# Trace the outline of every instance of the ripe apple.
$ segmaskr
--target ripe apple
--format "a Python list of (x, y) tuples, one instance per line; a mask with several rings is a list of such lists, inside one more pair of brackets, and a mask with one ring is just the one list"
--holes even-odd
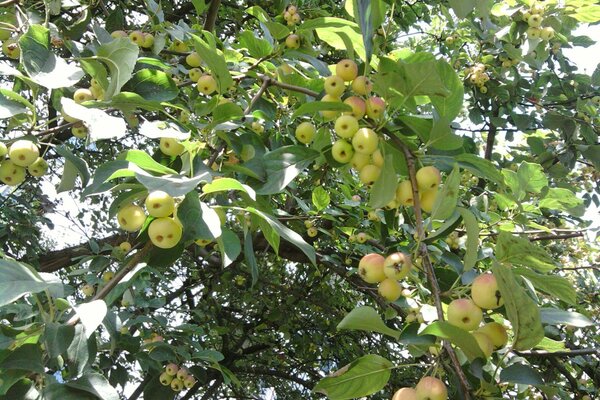
[(37, 160), (27, 167), (29, 174), (35, 177), (40, 177), (46, 174), (48, 170), (48, 163), (42, 157), (38, 157)]
[(348, 139), (353, 137), (356, 132), (358, 131), (359, 127), (358, 120), (354, 116), (350, 115), (342, 115), (337, 118), (335, 122), (334, 129), (336, 133), (339, 137)]
[(194, 51), (193, 51), (188, 55), (186, 57), (186, 62), (189, 66), (194, 68), (196, 67), (200, 67), (202, 62), (202, 61), (201, 57), (198, 52)]
[(197, 90), (205, 95), (209, 95), (213, 93), (217, 90), (217, 82), (213, 76), (209, 74), (205, 74), (200, 77), (197, 82)]
[(111, 33), (111, 36), (115, 39), (119, 38), (123, 38), (128, 37), (128, 35), (125, 31), (121, 30), (116, 30)]
[(150, 215), (157, 218), (170, 216), (174, 212), (175, 206), (174, 198), (167, 193), (163, 191), (157, 190), (152, 192), (146, 197), (145, 204), (146, 209)]
[(190, 79), (194, 82), (198, 82), (198, 81), (203, 75), (203, 71), (198, 68), (193, 68), (188, 71), (188, 75)]
[(438, 195), (438, 189), (431, 189), (433, 190), (422, 191), (419, 193), (420, 199), (420, 205), (422, 210), (428, 213), (431, 213), (436, 200)]
[(295, 134), (296, 139), (303, 144), (307, 144), (311, 143), (315, 135), (316, 131), (316, 127), (312, 123), (308, 122), (302, 122), (296, 127)]
[(82, 292), (86, 297), (90, 297), (94, 295), (95, 291), (94, 285), (86, 284), (81, 288)]
[(354, 80), (357, 76), (358, 72), (358, 68), (357, 64), (353, 61), (348, 59), (343, 59), (336, 64), (336, 73), (339, 77), (345, 81), (350, 81)]
[(359, 178), (362, 183), (368, 186), (372, 185), (376, 182), (379, 177), (381, 173), (381, 169), (373, 164), (369, 164), (360, 169)]
[(170, 363), (165, 367), (165, 371), (168, 375), (172, 376), (176, 376), (178, 371), (179, 371), (179, 367), (178, 365), (174, 363)]
[(378, 283), (387, 278), (384, 272), (384, 264), (385, 258), (378, 254), (374, 253), (370, 253), (362, 257), (360, 261), (359, 260), (358, 272), (361, 277), (365, 282), (370, 283)]
[(372, 90), (372, 83), (368, 77), (364, 76), (358, 76), (353, 80), (352, 85), (352, 90), (356, 93), (360, 95), (368, 96)]
[(129, 204), (120, 209), (117, 215), (117, 219), (119, 224), (121, 228), (127, 231), (132, 232), (138, 231), (143, 225), (146, 219), (146, 216), (143, 208), (134, 204)]
[(332, 156), (337, 162), (345, 164), (351, 161), (354, 154), (353, 146), (350, 143), (343, 139), (338, 139), (333, 145), (331, 150), (332, 152)]
[(537, 14), (531, 14), (527, 20), (527, 21), (530, 27), (537, 28), (541, 26), (542, 20), (543, 19), (541, 15)]
[(186, 148), (174, 138), (161, 138), (160, 141), (159, 147), (162, 153), (169, 156), (177, 156), (181, 154)]
[(413, 388), (402, 388), (398, 390), (397, 390), (394, 395), (393, 394), (392, 400), (417, 400), (417, 394), (415, 389)]
[(5, 55), (10, 58), (13, 59), (19, 59), (20, 55), (20, 48), (18, 44), (18, 42), (16, 38), (9, 38), (2, 43), (2, 49)]
[(352, 139), (352, 145), (355, 151), (365, 154), (372, 154), (378, 147), (379, 139), (376, 133), (372, 129), (368, 128), (360, 128), (355, 134)]
[(421, 168), (417, 171), (416, 176), (417, 183), (419, 191), (425, 191), (437, 188), (441, 181), (441, 177), (440, 172), (436, 167), (432, 166), (428, 166)]
[(496, 278), (492, 273), (485, 273), (475, 278), (472, 284), (471, 291), (471, 296), (475, 304), (482, 309), (496, 309), (500, 307), (504, 304), (504, 301), (499, 290)]
[(527, 29), (527, 35), (529, 39), (537, 39), (541, 38), (541, 34), (542, 30), (538, 28), (532, 27), (531, 27)]
[(131, 249), (132, 247), (130, 243), (126, 241), (120, 243), (119, 247), (121, 251), (125, 252), (123, 253), (127, 253), (132, 250)]
[(318, 234), (318, 229), (316, 227), (312, 226), (307, 229), (307, 235), (312, 238), (316, 237)]
[(391, 302), (393, 302), (400, 298), (402, 291), (402, 287), (398, 281), (390, 278), (386, 278), (378, 284), (378, 292), (382, 297)]
[(174, 378), (171, 382), (170, 386), (172, 390), (176, 392), (180, 392), (183, 388), (184, 386), (182, 380), (178, 379), (179, 378)]
[(39, 155), (39, 149), (37, 145), (31, 141), (22, 139), (14, 142), (10, 147), (8, 153), (9, 157), (14, 164), (19, 166), (26, 167), (30, 165), (38, 159)]
[(160, 375), (159, 379), (160, 383), (164, 386), (169, 386), (171, 383), (173, 379), (173, 376), (170, 375), (165, 372), (164, 372)]
[(292, 13), (291, 15), (288, 11), (284, 11), (283, 16), (284, 20), (289, 24), (292, 19)]
[(352, 108), (352, 111), (343, 112), (346, 115), (351, 115), (358, 119), (363, 118), (366, 112), (366, 105), (365, 101), (361, 98), (356, 96), (351, 96), (344, 100), (344, 103), (348, 105)]
[(15, 186), (25, 181), (26, 177), (26, 170), (24, 167), (16, 165), (13, 161), (7, 159), (0, 162), (0, 181), (9, 186)]
[(507, 332), (505, 327), (499, 323), (495, 322), (492, 322), (485, 324), (476, 331), (483, 333), (488, 336), (491, 341), (495, 349), (503, 348), (508, 342), (508, 337)]
[(82, 103), (86, 101), (93, 100), (94, 98), (92, 92), (88, 89), (83, 88), (79, 88), (74, 92), (73, 99), (76, 103)]
[(288, 35), (285, 41), (285, 44), (287, 48), (292, 49), (298, 49), (300, 46), (300, 36), (296, 34), (292, 34)]
[(164, 249), (168, 249), (177, 245), (181, 239), (182, 235), (182, 226), (172, 218), (166, 217), (160, 217), (162, 218), (157, 218), (151, 222), (148, 228), (148, 235), (152, 243), (157, 247)]
[(407, 206), (413, 206), (414, 202), (412, 186), (411, 182), (408, 179), (399, 183), (396, 192), (396, 199), (400, 205)]
[(83, 123), (79, 122), (71, 128), (71, 132), (74, 137), (81, 138), (86, 138), (88, 134), (88, 130)]
[(378, 120), (383, 116), (385, 109), (385, 102), (381, 97), (372, 96), (366, 100), (366, 113), (368, 117), (374, 120)]
[(392, 279), (399, 280), (405, 278), (408, 274), (411, 268), (412, 268), (412, 264), (410, 256), (404, 253), (400, 252), (396, 252), (386, 257), (384, 264), (384, 272), (387, 277)]
[(494, 348), (493, 344), (490, 338), (485, 334), (479, 331), (476, 331), (471, 334), (475, 337), (475, 338), (477, 342), (485, 357), (485, 358), (489, 358), (493, 352)]
[(555, 32), (553, 28), (551, 27), (545, 27), (541, 30), (540, 34), (540, 38), (545, 41), (548, 41), (555, 37)]
[(470, 331), (475, 330), (479, 325), (483, 319), (483, 311), (470, 299), (465, 298), (453, 300), (448, 306), (447, 313), (447, 319), (449, 323), (465, 330)]
[(324, 89), (326, 93), (332, 96), (337, 97), (341, 97), (345, 90), (345, 86), (344, 82), (342, 78), (336, 75), (333, 75), (326, 78), (324, 82)]
[(421, 379), (416, 386), (416, 390), (417, 400), (448, 400), (448, 395), (446, 385), (440, 380), (434, 377), (426, 376)]
[(183, 381), (184, 385), (187, 389), (191, 389), (196, 383), (196, 379), (192, 375), (188, 375)]
[(370, 156), (365, 154), (355, 152), (351, 160), (352, 169), (353, 168), (357, 171), (361, 171), (363, 167), (364, 167), (369, 164), (370, 164)]
[[(339, 111), (333, 110), (322, 110), (318, 112), (326, 119), (329, 120), (335, 118), (339, 113)], [(327, 94), (321, 98), (322, 103), (323, 102), (341, 102), (341, 98), (333, 96)]]

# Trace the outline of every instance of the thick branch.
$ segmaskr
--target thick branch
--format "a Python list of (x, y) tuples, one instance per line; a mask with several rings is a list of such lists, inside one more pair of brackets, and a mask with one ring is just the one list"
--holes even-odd
[(576, 233), (557, 235), (549, 235), (534, 237), (529, 238), (530, 241), (554, 240), (568, 239), (572, 238), (581, 237), (585, 236), (583, 232), (574, 232)]
[(147, 385), (153, 379), (155, 379), (155, 377), (150, 375), (147, 375), (146, 377), (138, 386), (128, 399), (129, 400), (137, 400), (141, 394), (142, 394), (144, 389)]
[(221, 3), (221, 0), (212, 0), (210, 4), (209, 8), (207, 12), (206, 19), (204, 25), (204, 30), (209, 31), (213, 31), (215, 26), (216, 20), (218, 15), (218, 11)]
[[(492, 158), (495, 139), (497, 132), (497, 127), (492, 120), (490, 120), (489, 127), (488, 136), (487, 136), (485, 152), (484, 157), (487, 160), (491, 160)], [(478, 182), (477, 187), (483, 191), (486, 185), (486, 179), (480, 178)], [(498, 117), (499, 113), (499, 109), (495, 108), (493, 112), (493, 117)]]

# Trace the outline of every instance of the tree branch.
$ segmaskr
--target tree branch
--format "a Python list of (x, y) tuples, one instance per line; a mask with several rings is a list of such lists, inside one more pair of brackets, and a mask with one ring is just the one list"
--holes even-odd
[[(486, 141), (486, 145), (484, 157), (487, 160), (491, 160), (492, 158), (495, 139), (497, 132), (498, 128), (491, 119), (489, 123), (489, 128), (488, 135)], [(477, 187), (483, 191), (486, 185), (486, 179), (480, 178), (478, 182)], [(493, 113), (493, 117), (498, 117), (499, 113), (499, 109), (494, 107)]]
[(596, 348), (588, 348), (586, 349), (575, 349), (567, 351), (558, 351), (554, 352), (546, 351), (539, 351), (535, 350), (527, 351), (513, 351), (517, 354), (524, 357), (539, 357), (543, 358), (562, 357), (575, 357), (583, 355), (593, 355), (600, 356), (600, 349)]
[(208, 9), (204, 25), (204, 30), (212, 32), (214, 29), (216, 21), (218, 14), (218, 10), (220, 6), (221, 2), (221, 0), (212, 0)]

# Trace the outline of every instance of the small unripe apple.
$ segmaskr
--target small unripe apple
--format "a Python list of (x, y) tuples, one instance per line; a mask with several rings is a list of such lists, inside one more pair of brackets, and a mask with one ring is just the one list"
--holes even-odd
[(527, 29), (527, 35), (529, 39), (538, 39), (542, 36), (541, 35), (542, 30), (538, 28), (532, 27), (531, 27)]
[(316, 227), (312, 226), (307, 229), (307, 235), (312, 238), (316, 237), (318, 234), (318, 229)]
[(416, 386), (417, 400), (448, 400), (448, 395), (446, 385), (440, 380), (434, 377), (426, 376), (421, 379)]
[(184, 386), (182, 380), (178, 379), (179, 378), (174, 378), (171, 382), (170, 386), (172, 390), (176, 392), (180, 392), (183, 388)]
[(196, 67), (200, 67), (202, 62), (202, 59), (198, 52), (194, 51), (187, 55), (186, 58), (186, 62), (189, 66), (194, 68)]
[(178, 371), (179, 371), (179, 367), (178, 365), (174, 363), (170, 363), (165, 367), (165, 371), (168, 375), (172, 376), (176, 376)]
[(551, 27), (545, 27), (541, 30), (540, 34), (540, 38), (545, 41), (548, 41), (555, 37), (555, 32), (553, 28)]
[(383, 155), (380, 149), (378, 148), (371, 154), (372, 160), (374, 165), (379, 166), (377, 167), (383, 168), (384, 160)]
[(419, 191), (426, 191), (431, 190), (437, 188), (441, 181), (441, 176), (439, 170), (433, 166), (428, 166), (421, 168), (417, 171), (416, 176), (417, 183)]
[(190, 79), (194, 82), (198, 82), (198, 81), (203, 75), (203, 71), (198, 68), (193, 68), (188, 71), (188, 75)]
[(265, 130), (264, 125), (257, 121), (253, 121), (251, 125), (251, 130), (258, 134), (262, 134)]
[(157, 247), (164, 249), (168, 249), (177, 245), (181, 239), (182, 235), (182, 226), (172, 218), (166, 217), (162, 217), (156, 219), (151, 222), (148, 228), (148, 235), (152, 243)]
[(16, 38), (9, 38), (2, 43), (2, 49), (5, 55), (10, 58), (13, 59), (19, 59), (20, 55), (20, 48), (18, 44), (18, 42)]
[(366, 242), (369, 238), (368, 234), (367, 234), (364, 232), (358, 232), (360, 233), (356, 234), (356, 241), (361, 244), (366, 243)]
[(381, 173), (381, 169), (373, 164), (367, 164), (360, 170), (359, 174), (359, 178), (362, 183), (368, 186), (372, 185), (376, 182), (379, 177)]
[(401, 252), (397, 252), (390, 255), (385, 259), (384, 264), (384, 272), (387, 277), (392, 279), (399, 280), (405, 278), (408, 274), (411, 268), (412, 268), (412, 264), (410, 256)]
[(0, 162), (0, 181), (9, 186), (15, 186), (25, 181), (26, 177), (26, 171), (25, 167), (20, 166), (16, 165), (12, 160), (7, 159)]
[(111, 37), (112, 37), (115, 39), (119, 38), (123, 38), (128, 37), (128, 35), (125, 31), (121, 30), (116, 30), (111, 33)]
[(7, 154), (8, 154), (8, 149), (5, 143), (4, 142), (0, 142), (0, 159), (4, 159)]
[(81, 288), (82, 292), (86, 297), (90, 297), (94, 295), (95, 291), (94, 285), (86, 284)]
[(100, 87), (95, 87), (91, 86), (88, 88), (92, 94), (93, 98), (97, 100), (103, 100), (105, 92), (103, 91), (105, 90)]
[(164, 372), (160, 375), (159, 379), (160, 383), (164, 386), (170, 386), (171, 383), (173, 379), (173, 376), (170, 375), (165, 372)]
[(74, 92), (73, 99), (76, 103), (82, 103), (86, 101), (93, 100), (94, 98), (93, 94), (92, 93), (89, 89), (83, 88), (79, 88)]
[(408, 179), (399, 183), (396, 192), (396, 200), (400, 205), (407, 206), (414, 206), (414, 198), (413, 194), (412, 185)]
[(493, 344), (490, 338), (485, 334), (479, 331), (476, 331), (472, 333), (472, 334), (476, 340), (486, 359), (487, 358), (488, 358), (492, 355), (494, 348)]
[(141, 45), (144, 48), (151, 48), (154, 44), (154, 36), (150, 33), (144, 33), (143, 37), (143, 41)]
[(357, 77), (358, 73), (358, 68), (357, 64), (353, 61), (349, 59), (343, 59), (336, 64), (336, 75), (345, 81), (352, 81)]
[(465, 298), (453, 300), (448, 306), (447, 313), (447, 319), (449, 323), (465, 330), (470, 331), (475, 330), (479, 325), (483, 319), (483, 311), (470, 299)]
[(401, 388), (395, 392), (392, 398), (392, 400), (417, 400), (416, 394), (416, 390), (412, 388)]
[(324, 82), (324, 89), (326, 93), (332, 96), (337, 97), (341, 97), (345, 90), (345, 85), (343, 79), (336, 75), (333, 75), (326, 78)]
[(541, 15), (537, 14), (531, 14), (527, 20), (527, 21), (530, 27), (538, 28), (541, 24), (543, 19)]
[(125, 241), (119, 244), (119, 246), (120, 250), (124, 252), (124, 253), (128, 253), (130, 251), (132, 247), (130, 243), (126, 241)]
[(143, 44), (144, 40), (144, 33), (138, 30), (134, 31), (132, 31), (129, 35), (130, 40), (135, 44), (139, 46), (140, 46)]
[(338, 139), (333, 145), (331, 150), (332, 156), (337, 162), (345, 164), (351, 161), (354, 154), (353, 146), (350, 143), (343, 139)]
[(372, 210), (368, 212), (368, 220), (373, 221), (379, 221), (379, 217), (376, 211)]
[(244, 144), (240, 153), (240, 159), (245, 162), (250, 160), (255, 157), (256, 152), (255, 148), (253, 145), (249, 144)]
[(184, 53), (189, 51), (189, 49), (188, 45), (184, 42), (179, 40), (174, 40), (170, 46), (170, 49), (177, 52)]
[[(333, 110), (322, 110), (318, 112), (326, 119), (329, 120), (335, 118), (338, 114), (339, 116), (339, 111)], [(341, 102), (341, 98), (333, 96), (327, 94), (321, 98), (322, 103), (323, 102)]]
[(284, 11), (283, 16), (284, 20), (289, 23), (291, 20), (292, 22), (292, 13), (291, 15), (288, 11)]
[(26, 167), (30, 165), (38, 159), (39, 155), (39, 149), (37, 145), (31, 141), (22, 139), (14, 142), (10, 147), (8, 151), (9, 157), (14, 164), (19, 166)]
[(353, 137), (356, 132), (358, 131), (359, 127), (358, 120), (354, 116), (350, 115), (342, 115), (337, 118), (335, 122), (334, 129), (336, 133), (339, 137), (348, 139)]
[(138, 231), (143, 225), (146, 219), (145, 213), (142, 207), (133, 204), (129, 204), (120, 209), (117, 215), (117, 219), (119, 224), (121, 228), (127, 231), (132, 232)]
[(114, 272), (110, 271), (105, 271), (102, 276), (102, 280), (105, 282), (109, 282), (114, 276), (115, 275)]
[(378, 292), (382, 297), (391, 302), (393, 302), (400, 298), (402, 291), (402, 287), (396, 279), (387, 278), (380, 282), (378, 288)]
[(371, 160), (369, 155), (355, 152), (351, 160), (352, 169), (353, 168), (357, 171), (361, 171), (366, 165), (370, 164)]
[(27, 167), (29, 174), (35, 177), (40, 177), (46, 174), (48, 170), (48, 163), (42, 157), (38, 157), (37, 160)]
[(368, 128), (360, 128), (355, 134), (352, 139), (352, 145), (355, 151), (360, 153), (367, 154), (372, 154), (378, 147), (379, 140), (378, 136), (372, 129)]
[(471, 296), (474, 303), (479, 307), (483, 309), (496, 309), (500, 307), (504, 304), (504, 301), (499, 290), (496, 278), (492, 273), (485, 273), (475, 278), (471, 287)]
[(384, 272), (384, 264), (385, 258), (378, 254), (374, 253), (370, 253), (362, 257), (359, 263), (358, 269), (358, 273), (365, 282), (370, 283), (378, 283), (387, 278)]
[(385, 102), (381, 97), (372, 96), (366, 100), (366, 113), (368, 117), (374, 120), (378, 120), (384, 115), (385, 107)]
[(298, 49), (300, 46), (300, 36), (299, 36), (295, 34), (291, 34), (289, 35), (288, 35), (285, 41), (285, 44), (287, 48), (292, 49)]
[(297, 13), (297, 7), (293, 5), (288, 5), (287, 9), (286, 7), (286, 12), (287, 12), (291, 15), (293, 15)]
[(296, 139), (303, 144), (307, 144), (311, 143), (315, 135), (316, 131), (316, 127), (312, 123), (308, 122), (302, 122), (296, 127), (295, 134)]
[(351, 86), (353, 91), (358, 94), (366, 96), (369, 95), (372, 90), (372, 83), (368, 77), (364, 76), (357, 76), (353, 81)]
[(183, 381), (184, 385), (187, 389), (191, 389), (196, 383), (196, 379), (192, 375), (188, 375)]
[(295, 25), (301, 22), (301, 18), (299, 14), (296, 13), (291, 16), (291, 20), (289, 22), (293, 23), (291, 24), (294, 25)]
[(217, 90), (217, 82), (213, 76), (209, 74), (205, 74), (200, 77), (197, 82), (197, 90), (205, 95), (209, 95), (213, 93)]
[(497, 349), (502, 348), (506, 345), (508, 341), (508, 337), (507, 332), (505, 327), (499, 323), (495, 322), (492, 322), (485, 324), (476, 331), (486, 334), (492, 342), (493, 346)]
[(189, 374), (188, 370), (184, 367), (180, 367), (178, 371), (177, 372), (176, 377), (182, 381), (186, 378)]
[(422, 191), (419, 193), (420, 199), (420, 205), (422, 210), (428, 213), (431, 213), (433, 209), (435, 203), (439, 192), (437, 189), (430, 189), (432, 190)]
[(146, 209), (150, 215), (157, 218), (170, 216), (174, 212), (175, 206), (174, 198), (167, 193), (163, 191), (157, 190), (152, 192), (146, 197), (145, 204)]
[(366, 105), (365, 101), (361, 98), (356, 96), (351, 96), (344, 100), (344, 103), (348, 105), (352, 108), (352, 111), (343, 112), (346, 115), (351, 115), (358, 119), (363, 118), (366, 112)]
[(159, 147), (162, 153), (169, 156), (177, 156), (181, 154), (186, 148), (174, 138), (161, 138), (160, 141)]

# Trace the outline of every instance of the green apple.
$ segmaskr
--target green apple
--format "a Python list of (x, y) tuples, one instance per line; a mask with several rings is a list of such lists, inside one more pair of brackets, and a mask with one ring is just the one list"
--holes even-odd
[(189, 374), (188, 370), (184, 367), (180, 367), (178, 371), (177, 372), (176, 377), (182, 381), (186, 378)]
[(30, 165), (38, 159), (39, 155), (39, 149), (37, 145), (31, 141), (22, 139), (14, 142), (10, 147), (8, 153), (9, 157), (14, 164), (19, 166), (26, 167)]
[(374, 166), (375, 165), (381, 168), (383, 168), (384, 160), (383, 155), (380, 149), (378, 147), (371, 155)]
[(352, 139), (352, 145), (355, 151), (360, 153), (367, 154), (371, 154), (378, 148), (379, 140), (378, 135), (372, 129), (368, 128), (360, 128), (355, 134)]
[(105, 92), (103, 91), (105, 90), (100, 87), (95, 87), (91, 86), (89, 89), (89, 90), (92, 95), (94, 99), (99, 100), (103, 100)]
[(159, 379), (160, 383), (164, 386), (170, 386), (171, 383), (173, 379), (173, 376), (170, 375), (165, 372), (164, 372), (160, 375)]
[(551, 27), (545, 27), (541, 30), (540, 34), (540, 38), (545, 41), (548, 41), (554, 38), (555, 34), (555, 32), (553, 28)]
[(381, 97), (371, 96), (366, 101), (366, 113), (368, 117), (374, 120), (379, 120), (384, 115), (385, 107), (385, 102)]
[(369, 78), (365, 76), (357, 76), (353, 81), (351, 86), (353, 91), (359, 95), (368, 96), (372, 90), (373, 85)]
[(184, 386), (182, 380), (178, 379), (179, 378), (174, 378), (171, 382), (170, 386), (173, 391), (176, 392), (180, 392), (183, 388)]
[(527, 29), (527, 37), (530, 39), (537, 39), (541, 38), (541, 34), (542, 30), (538, 28), (532, 27), (531, 27)]
[(174, 138), (165, 138), (160, 138), (160, 143), (159, 145), (160, 151), (164, 154), (168, 156), (177, 156), (184, 152), (185, 147)]
[(431, 213), (439, 192), (438, 192), (437, 188), (433, 189), (419, 192), (420, 204), (422, 210), (428, 213)]
[(347, 163), (351, 161), (354, 154), (353, 146), (350, 143), (343, 139), (338, 139), (333, 145), (331, 150), (333, 159), (338, 162), (343, 164)]
[(387, 277), (396, 280), (400, 280), (406, 277), (412, 267), (412, 264), (410, 256), (404, 253), (400, 252), (396, 252), (386, 257), (384, 264), (384, 272)]
[(173, 52), (174, 51), (181, 53), (184, 53), (189, 51), (189, 49), (188, 45), (184, 42), (176, 39), (171, 43), (170, 48)]
[(158, 190), (152, 192), (146, 197), (145, 202), (145, 206), (150, 216), (157, 217), (157, 218), (170, 216), (174, 212), (175, 208), (175, 203), (174, 198), (167, 193), (163, 191)]
[(134, 31), (132, 31), (129, 35), (130, 40), (135, 44), (139, 46), (141, 46), (144, 42), (144, 34), (142, 31), (136, 30)]
[(537, 14), (531, 14), (527, 20), (528, 25), (531, 27), (536, 28), (540, 27), (543, 19), (541, 15)]
[(188, 75), (190, 79), (194, 82), (198, 82), (198, 81), (203, 75), (203, 73), (201, 69), (197, 68), (193, 68), (188, 71)]
[(119, 244), (119, 249), (125, 253), (127, 253), (132, 250), (132, 246), (129, 242), (125, 241)]
[(74, 92), (73, 99), (77, 104), (87, 101), (95, 99), (92, 93), (89, 89), (83, 88), (79, 88)]
[(4, 142), (0, 142), (0, 159), (4, 159), (7, 154), (8, 154), (8, 149), (5, 143)]
[(40, 177), (46, 174), (48, 170), (48, 163), (42, 157), (38, 157), (37, 160), (27, 167), (29, 174), (35, 177)]
[(81, 122), (77, 122), (71, 129), (71, 132), (74, 137), (81, 138), (86, 138), (88, 134), (88, 130), (86, 126)]
[(349, 82), (353, 80), (357, 77), (358, 73), (358, 68), (357, 64), (353, 61), (349, 59), (343, 59), (336, 64), (336, 75), (345, 81)]
[(64, 110), (61, 110), (61, 114), (63, 118), (66, 122), (71, 123), (79, 122), (80, 120), (67, 114)]
[(209, 95), (213, 93), (217, 90), (218, 86), (217, 87), (217, 82), (213, 76), (209, 74), (205, 74), (200, 77), (197, 82), (197, 90), (205, 95)]
[(448, 394), (446, 386), (442, 381), (434, 377), (426, 376), (421, 379), (416, 386), (415, 391), (416, 389), (417, 400), (448, 400)]
[(283, 16), (284, 20), (289, 23), (287, 24), (289, 25), (290, 23), (293, 24), (292, 19), (292, 13), (291, 15), (288, 11), (284, 11)]
[(171, 376), (176, 376), (178, 371), (179, 371), (179, 367), (178, 365), (174, 363), (169, 363), (165, 368), (165, 373), (166, 373)]
[(19, 47), (17, 38), (10, 38), (2, 42), (2, 49), (5, 55), (10, 58), (15, 60), (19, 59), (20, 55), (20, 47)]
[(363, 167), (371, 163), (370, 155), (355, 152), (350, 162), (351, 162), (352, 168), (353, 168), (357, 171), (361, 171)]
[(193, 375), (188, 375), (184, 380), (183, 382), (185, 387), (188, 389), (191, 389), (197, 382)]
[(336, 75), (333, 75), (326, 78), (324, 82), (324, 89), (326, 93), (332, 96), (337, 97), (341, 97), (345, 90), (345, 84), (342, 78)]
[(307, 235), (312, 238), (316, 237), (318, 234), (318, 229), (316, 227), (312, 226), (307, 229)]
[(490, 339), (493, 345), (497, 349), (502, 348), (506, 345), (508, 341), (508, 337), (506, 329), (502, 324), (495, 322), (492, 322), (485, 324), (476, 331), (486, 334)]
[(298, 49), (300, 46), (300, 38), (301, 37), (296, 34), (291, 34), (286, 37), (285, 42), (286, 47), (290, 49)]
[(289, 22), (293, 23), (291, 24), (294, 25), (295, 25), (301, 22), (301, 18), (299, 14), (296, 13), (291, 16), (291, 20)]
[(378, 215), (376, 211), (372, 210), (368, 212), (368, 220), (373, 221), (375, 222), (380, 220)]
[(352, 138), (359, 128), (358, 120), (354, 116), (350, 115), (342, 115), (337, 118), (335, 122), (334, 129), (337, 135), (342, 138), (348, 139)]
[(94, 285), (86, 284), (81, 288), (83, 294), (87, 297), (90, 297), (94, 295), (95, 291)]
[(496, 309), (500, 307), (504, 304), (504, 301), (499, 290), (497, 281), (495, 277), (492, 273), (485, 273), (475, 278), (471, 287), (471, 296), (475, 304), (482, 309)]
[(378, 288), (378, 293), (384, 298), (390, 302), (393, 302), (397, 300), (401, 297), (402, 287), (399, 282), (394, 279), (387, 278), (379, 283)]
[(120, 209), (117, 214), (117, 220), (121, 229), (125, 230), (129, 232), (134, 232), (139, 230), (143, 225), (146, 219), (146, 215), (143, 208), (134, 204), (128, 204)]
[(286, 13), (287, 12), (291, 15), (293, 15), (297, 13), (297, 7), (293, 5), (288, 5), (286, 9)]
[(441, 181), (441, 176), (440, 172), (436, 167), (432, 166), (428, 166), (421, 168), (417, 171), (416, 176), (417, 183), (419, 191), (424, 191), (431, 190), (437, 188)]
[(384, 264), (385, 258), (378, 254), (374, 253), (370, 253), (362, 257), (359, 263), (358, 269), (358, 273), (363, 280), (368, 283), (378, 283), (386, 279), (386, 276), (384, 272)]
[[(339, 116), (339, 111), (333, 110), (322, 110), (318, 112), (326, 119), (329, 120), (335, 118), (338, 114)], [(321, 98), (322, 103), (323, 102), (341, 102), (341, 98), (327, 94)]]
[(144, 33), (143, 37), (143, 41), (141, 45), (141, 47), (146, 48), (152, 48), (152, 47), (154, 44), (154, 36), (150, 33)]
[(345, 115), (351, 115), (358, 119), (363, 118), (366, 112), (366, 105), (365, 101), (361, 98), (356, 96), (351, 96), (344, 100), (344, 103), (348, 105), (352, 108), (352, 111), (344, 112)]
[(356, 234), (356, 241), (361, 244), (366, 243), (369, 238), (368, 234), (367, 234), (364, 232), (358, 232), (360, 233)]
[(194, 51), (193, 51), (188, 55), (186, 57), (186, 62), (189, 66), (194, 68), (199, 67), (201, 66), (202, 60), (202, 59), (198, 52)]
[(304, 144), (308, 144), (312, 142), (316, 132), (316, 127), (312, 123), (308, 122), (302, 122), (296, 127), (295, 132), (295, 136), (298, 141)]
[(408, 179), (399, 183), (396, 190), (396, 200), (400, 205), (407, 206), (414, 206), (414, 198), (413, 194), (412, 185)]
[(251, 130), (258, 134), (262, 134), (263, 133), (265, 129), (263, 125), (258, 121), (253, 121), (251, 125)]
[(453, 300), (448, 306), (447, 313), (447, 319), (449, 323), (465, 330), (470, 331), (476, 330), (483, 319), (483, 312), (471, 299), (467, 298)]
[(162, 217), (156, 219), (151, 222), (148, 228), (148, 235), (152, 243), (157, 247), (164, 249), (168, 249), (177, 245), (181, 239), (182, 235), (182, 226), (172, 218), (166, 217)]
[(114, 272), (110, 271), (105, 271), (102, 276), (102, 280), (105, 282), (108, 282), (114, 278)]
[(490, 338), (485, 334), (479, 331), (476, 331), (472, 333), (472, 334), (476, 340), (486, 359), (487, 358), (488, 358), (492, 355), (494, 348), (493, 344)]
[(246, 162), (255, 157), (256, 151), (254, 146), (250, 144), (244, 144), (240, 153), (240, 159), (245, 162)]
[(0, 181), (9, 186), (15, 186), (25, 181), (26, 177), (26, 168), (15, 164), (12, 160), (6, 160), (0, 161)]
[(121, 30), (117, 30), (112, 32), (111, 33), (111, 37), (113, 37), (115, 39), (119, 38), (123, 38), (128, 37), (128, 35), (125, 31)]
[(376, 182), (379, 177), (381, 173), (381, 169), (373, 164), (367, 164), (360, 170), (359, 174), (359, 178), (362, 183), (368, 186), (372, 185)]
[(417, 396), (416, 391), (414, 388), (401, 388), (395, 392), (392, 398), (392, 400), (417, 400)]

